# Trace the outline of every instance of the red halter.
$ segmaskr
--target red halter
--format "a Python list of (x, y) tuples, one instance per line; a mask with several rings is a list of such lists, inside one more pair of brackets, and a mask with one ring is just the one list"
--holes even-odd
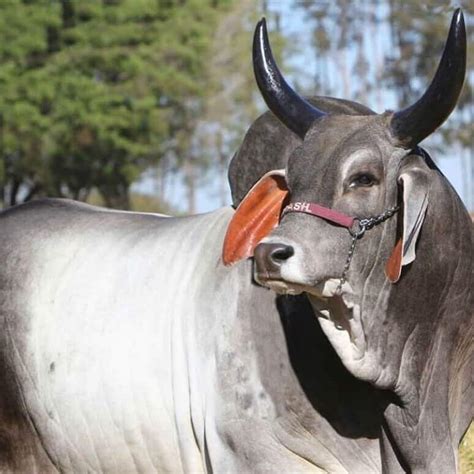
[(355, 218), (329, 208), (314, 203), (306, 202), (293, 202), (286, 206), (282, 212), (282, 216), (290, 212), (297, 212), (304, 213), (316, 216), (344, 227), (351, 229), (354, 223)]
[(314, 203), (306, 202), (293, 202), (286, 206), (282, 212), (281, 217), (290, 212), (299, 212), (319, 217), (348, 229), (350, 234), (355, 238), (359, 238), (363, 236), (366, 230), (370, 229), (376, 225), (385, 221), (398, 211), (398, 206), (395, 206), (386, 210), (379, 215), (365, 218), (356, 217), (352, 217), (340, 212)]

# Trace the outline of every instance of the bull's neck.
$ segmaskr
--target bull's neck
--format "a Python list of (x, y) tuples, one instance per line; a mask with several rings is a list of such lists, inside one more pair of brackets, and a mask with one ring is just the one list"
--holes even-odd
[[(383, 308), (377, 308), (380, 312), (371, 316), (373, 319), (383, 317), (387, 325), (386, 340), (382, 341), (387, 360), (398, 361), (400, 374), (398, 384), (395, 388), (403, 393), (404, 388), (401, 381), (408, 376), (411, 385), (418, 385), (424, 373), (435, 370), (428, 365), (438, 351), (446, 345), (446, 349), (442, 349), (446, 359), (451, 357), (445, 350), (453, 345), (444, 340), (464, 336), (459, 333), (459, 328), (468, 317), (472, 307), (469, 303), (472, 273), (472, 227), (466, 211), (453, 191), (449, 188), (436, 192), (436, 187), (432, 192), (431, 201), (416, 249), (417, 258), (414, 262), (403, 269), (400, 280), (393, 285), (384, 280), (382, 287), (388, 295)], [(390, 341), (403, 341), (403, 346), (399, 347)], [(441, 211), (438, 203), (443, 203)], [(458, 324), (452, 323), (454, 318)]]
[[(369, 317), (378, 320), (379, 334), (374, 330), (367, 337), (371, 345), (370, 350), (378, 352), (383, 369), (383, 378), (390, 381), (390, 390), (396, 394), (399, 402), (390, 404), (385, 411), (387, 428), (402, 457), (413, 472), (432, 469), (444, 472), (454, 472), (455, 458), (454, 450), (457, 445), (462, 428), (457, 420), (450, 419), (450, 409), (462, 383), (462, 359), (466, 355), (458, 348), (467, 347), (466, 339), (469, 335), (472, 306), (472, 225), (468, 215), (456, 194), (448, 186), (438, 191), (433, 187), (430, 202), (416, 250), (416, 260), (402, 271), (401, 279), (393, 285), (384, 280), (380, 287), (387, 297), (383, 301)], [(380, 331), (380, 321), (383, 321), (384, 330)], [(435, 440), (432, 433), (438, 433)], [(433, 456), (433, 447), (437, 455)]]

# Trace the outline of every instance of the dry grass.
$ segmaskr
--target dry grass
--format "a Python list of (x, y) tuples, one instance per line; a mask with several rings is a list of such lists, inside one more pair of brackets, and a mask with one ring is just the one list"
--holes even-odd
[(460, 454), (460, 474), (474, 474), (474, 426), (471, 422), (471, 424), (461, 443), (459, 452)]

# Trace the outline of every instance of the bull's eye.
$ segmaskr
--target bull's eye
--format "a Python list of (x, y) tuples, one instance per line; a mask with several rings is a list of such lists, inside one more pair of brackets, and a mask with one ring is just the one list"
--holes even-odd
[(372, 186), (377, 183), (377, 182), (376, 178), (372, 175), (368, 173), (361, 173), (352, 177), (350, 180), (349, 188), (365, 187), (369, 187)]

